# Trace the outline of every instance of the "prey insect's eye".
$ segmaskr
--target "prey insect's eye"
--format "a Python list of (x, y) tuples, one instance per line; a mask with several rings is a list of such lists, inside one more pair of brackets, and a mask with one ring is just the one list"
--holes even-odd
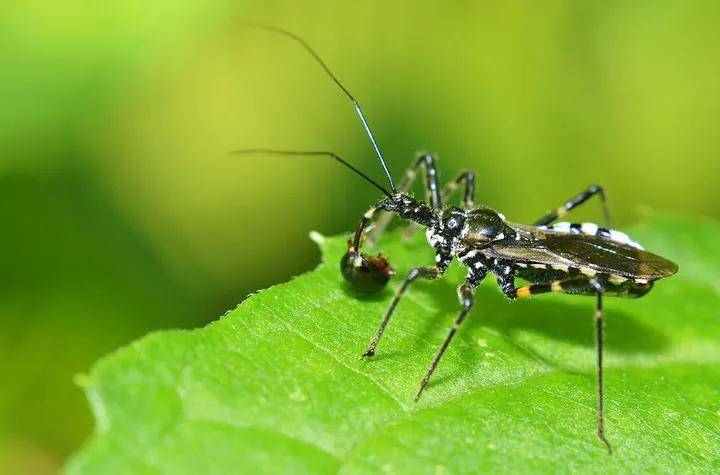
[(340, 266), (342, 274), (346, 281), (357, 291), (363, 293), (374, 293), (383, 289), (389, 280), (390, 276), (394, 275), (395, 271), (391, 268), (389, 262), (381, 254), (375, 257), (366, 255), (351, 248), (341, 259)]

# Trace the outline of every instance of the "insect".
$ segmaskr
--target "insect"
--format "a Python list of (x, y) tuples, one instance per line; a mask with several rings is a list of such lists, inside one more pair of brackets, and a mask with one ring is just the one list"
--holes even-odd
[[(435, 250), (435, 264), (412, 268), (397, 291), (374, 336), (361, 357), (368, 358), (373, 356), (390, 320), (407, 289), (416, 280), (434, 280), (442, 278), (454, 258), (467, 269), (466, 279), (457, 288), (460, 307), (459, 314), (430, 364), (417, 392), (416, 401), (421, 396), (454, 336), (474, 305), (474, 290), (489, 274), (493, 274), (502, 292), (511, 300), (527, 298), (539, 294), (552, 292), (595, 297), (594, 327), (595, 325), (597, 393), (597, 436), (611, 454), (612, 449), (605, 435), (604, 418), (603, 365), (604, 336), (603, 323), (603, 299), (609, 296), (636, 298), (647, 294), (657, 280), (673, 275), (679, 270), (675, 263), (646, 251), (624, 233), (611, 229), (608, 209), (603, 187), (591, 186), (530, 225), (508, 222), (501, 213), (474, 203), (475, 174), (465, 170), (441, 189), (433, 154), (421, 154), (406, 171), (400, 184), (396, 186), (369, 125), (357, 101), (341, 83), (316, 52), (301, 37), (277, 27), (251, 23), (242, 25), (266, 29), (293, 39), (308, 51), (351, 102), (386, 176), (389, 188), (384, 187), (335, 153), (324, 151), (298, 151), (263, 149), (238, 150), (233, 153), (262, 153), (329, 157), (346, 166), (380, 191), (384, 197), (364, 213), (348, 244), (348, 250), (341, 260), (340, 269), (345, 280), (358, 292), (371, 293), (384, 289), (394, 272), (387, 259), (381, 255), (371, 256), (361, 250), (364, 239), (376, 239), (393, 215), (409, 221), (412, 226), (425, 228), (427, 241)], [(603, 208), (605, 225), (556, 221), (593, 197), (599, 197)], [(419, 174), (424, 175), (426, 200), (419, 200), (410, 195), (411, 186)], [(446, 201), (461, 188), (463, 192), (460, 206), (444, 205)], [(528, 281), (528, 285), (516, 286), (517, 277)]]

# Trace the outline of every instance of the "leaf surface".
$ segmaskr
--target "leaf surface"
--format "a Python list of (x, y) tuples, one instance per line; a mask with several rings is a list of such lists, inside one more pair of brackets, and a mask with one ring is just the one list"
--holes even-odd
[[(96, 432), (68, 465), (67, 473), (297, 473), (327, 473), (624, 472), (716, 472), (720, 470), (720, 255), (716, 243), (720, 228), (716, 222), (652, 215), (628, 231), (649, 250), (679, 262), (679, 275), (657, 283), (651, 294), (638, 300), (606, 299), (606, 392), (607, 434), (616, 454), (609, 458), (595, 435), (595, 388), (592, 298), (546, 294), (526, 301), (508, 302), (489, 278), (476, 292), (476, 305), (451, 345), (420, 403), (412, 402), (418, 384), (458, 311), (455, 286), (463, 280), (463, 269), (454, 265), (441, 281), (415, 283), (401, 303), (372, 361), (359, 360), (401, 279), (396, 278), (382, 295), (359, 300), (344, 287), (338, 265), (347, 237), (319, 238), (324, 262), (309, 273), (251, 296), (221, 319), (199, 330), (156, 332), (102, 359), (82, 381), (96, 418)], [(413, 266), (432, 263), (433, 254), (420, 236), (407, 243), (391, 232), (380, 244), (401, 276)]]

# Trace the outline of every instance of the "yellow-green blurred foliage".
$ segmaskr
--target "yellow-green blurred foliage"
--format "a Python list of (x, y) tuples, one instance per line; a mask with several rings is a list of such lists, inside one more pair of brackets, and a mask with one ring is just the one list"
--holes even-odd
[[(250, 19), (286, 27), (311, 42), (361, 102), (397, 178), (418, 149), (438, 152), (442, 176), (449, 178), (465, 166), (478, 172), (478, 201), (500, 209), (512, 220), (531, 220), (593, 182), (604, 184), (618, 224), (636, 220), (639, 205), (699, 215), (720, 216), (718, 197), (720, 93), (720, 4), (716, 1), (634, 1), (290, 2), (199, 1), (43, 2), (11, 0), (0, 5), (0, 207), (2, 218), (0, 270), (0, 470), (52, 471), (83, 439), (93, 424), (82, 394), (71, 379), (103, 354), (153, 329), (196, 326), (212, 320), (251, 291), (311, 268), (319, 256), (306, 234), (312, 229), (331, 234), (349, 230), (377, 194), (354, 175), (325, 160), (229, 156), (233, 148), (262, 147), (335, 150), (380, 179), (382, 175), (349, 104), (306, 53), (284, 37), (237, 27), (237, 20)], [(598, 207), (591, 204), (577, 219), (598, 218)]]

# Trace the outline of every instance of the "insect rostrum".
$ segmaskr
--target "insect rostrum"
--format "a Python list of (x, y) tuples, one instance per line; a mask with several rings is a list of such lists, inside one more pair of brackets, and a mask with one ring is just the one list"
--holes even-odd
[[(609, 296), (637, 298), (647, 294), (657, 280), (674, 275), (678, 269), (673, 262), (646, 251), (623, 233), (609, 228), (609, 215), (603, 189), (595, 184), (529, 225), (508, 222), (502, 214), (474, 203), (475, 174), (466, 170), (441, 189), (434, 156), (422, 153), (405, 172), (402, 182), (396, 187), (375, 139), (358, 103), (309, 45), (297, 35), (276, 27), (247, 23), (243, 25), (274, 31), (297, 41), (316, 59), (346, 96), (350, 99), (388, 179), (388, 190), (333, 152), (287, 151), (264, 149), (240, 150), (235, 153), (270, 153), (296, 155), (323, 155), (334, 159), (349, 168), (383, 193), (384, 197), (364, 214), (348, 244), (348, 250), (340, 262), (341, 273), (350, 286), (362, 293), (376, 292), (385, 287), (394, 272), (385, 256), (368, 256), (361, 248), (365, 237), (375, 241), (393, 215), (409, 221), (412, 227), (424, 228), (428, 242), (435, 250), (435, 262), (431, 265), (412, 268), (397, 291), (374, 336), (362, 356), (366, 358), (373, 356), (393, 313), (410, 284), (418, 279), (435, 280), (443, 276), (454, 258), (467, 269), (466, 279), (457, 287), (460, 309), (456, 319), (437, 352), (420, 384), (415, 400), (421, 396), (449, 344), (474, 305), (474, 290), (488, 274), (493, 274), (502, 292), (512, 300), (549, 292), (595, 296), (594, 316), (597, 356), (597, 435), (611, 454), (611, 447), (605, 435), (603, 376), (603, 298)], [(606, 224), (555, 222), (594, 196), (600, 197)], [(426, 201), (416, 199), (408, 193), (419, 172), (424, 175)], [(445, 205), (461, 187), (463, 191), (459, 206)], [(516, 277), (529, 281), (528, 285), (516, 286)]]

